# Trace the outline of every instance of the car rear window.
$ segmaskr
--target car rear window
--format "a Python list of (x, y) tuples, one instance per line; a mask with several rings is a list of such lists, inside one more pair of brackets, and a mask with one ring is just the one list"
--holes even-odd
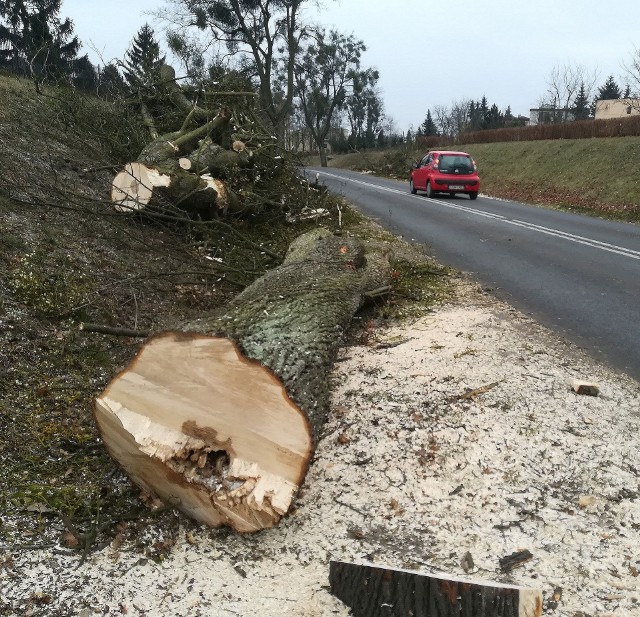
[(474, 170), (472, 161), (470, 157), (458, 155), (448, 155), (444, 154), (440, 156), (439, 168), (442, 173), (473, 173)]

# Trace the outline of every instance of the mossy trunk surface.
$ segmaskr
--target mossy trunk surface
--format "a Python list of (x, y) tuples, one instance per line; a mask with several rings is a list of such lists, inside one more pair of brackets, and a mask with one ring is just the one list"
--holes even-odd
[(222, 312), (181, 325), (178, 330), (156, 335), (146, 341), (133, 362), (109, 384), (96, 402), (95, 415), (103, 440), (113, 457), (140, 487), (210, 526), (228, 525), (244, 533), (274, 526), (287, 512), (306, 474), (329, 409), (329, 376), (345, 331), (357, 310), (366, 302), (367, 294), (387, 285), (389, 262), (382, 253), (367, 254), (360, 240), (319, 229), (301, 236), (291, 244), (284, 262), (245, 289)]
[(283, 263), (266, 274), (237, 296), (221, 315), (202, 318), (184, 325), (183, 331), (225, 336), (237, 342), (247, 357), (258, 361), (272, 370), (282, 382), (291, 398), (302, 408), (312, 425), (315, 439), (328, 411), (329, 395), (328, 377), (344, 334), (354, 315), (365, 303), (367, 293), (386, 285), (389, 279), (389, 264), (385, 255), (365, 253), (365, 246), (357, 238), (334, 235), (322, 228), (299, 237), (291, 244)]

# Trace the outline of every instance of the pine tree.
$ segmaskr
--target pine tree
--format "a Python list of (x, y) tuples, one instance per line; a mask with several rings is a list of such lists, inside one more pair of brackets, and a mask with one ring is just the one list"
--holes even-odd
[(478, 107), (479, 124), (479, 128), (482, 130), (486, 129), (489, 125), (489, 109), (487, 100), (485, 95), (483, 96)]
[(73, 22), (69, 19), (61, 20), (59, 16), (62, 0), (32, 0), (28, 3), (24, 0), (2, 0), (0, 4), (0, 16), (4, 22), (0, 27), (0, 65), (22, 75), (30, 75), (39, 81), (48, 78), (57, 79), (66, 75), (73, 75), (75, 63), (80, 45), (77, 36), (73, 36)]
[(136, 89), (144, 85), (149, 85), (155, 82), (157, 78), (158, 70), (165, 62), (167, 56), (161, 56), (159, 43), (155, 40), (154, 31), (146, 22), (140, 29), (132, 41), (130, 49), (126, 53), (124, 67), (124, 75), (126, 80), (131, 87)]
[(502, 114), (499, 110), (496, 104), (494, 102), (488, 111), (486, 118), (486, 129), (493, 129), (500, 128), (504, 126), (504, 119)]
[(590, 114), (590, 109), (589, 100), (587, 96), (584, 83), (581, 83), (581, 87), (576, 96), (571, 107), (571, 111), (575, 120), (584, 120), (589, 118)]
[(437, 130), (431, 115), (430, 110), (428, 110), (426, 118), (420, 127), (421, 133), (425, 137), (437, 135)]
[(617, 99), (621, 98), (621, 91), (614, 78), (612, 74), (607, 80), (603, 86), (599, 88), (597, 98), (599, 100), (604, 100)]
[(622, 98), (627, 99), (631, 98), (631, 88), (629, 84), (627, 84), (625, 88), (624, 94), (623, 94)]
[(127, 88), (127, 84), (121, 75), (117, 67), (114, 63), (110, 63), (105, 65), (98, 78), (98, 96), (105, 99), (110, 100), (116, 99), (126, 92)]
[(0, 17), (4, 23), (0, 23), (0, 68), (5, 68), (10, 70), (16, 74), (24, 74), (25, 61), (20, 52), (22, 38), (23, 24), (28, 20), (28, 13), (24, 0), (2, 0), (0, 3)]

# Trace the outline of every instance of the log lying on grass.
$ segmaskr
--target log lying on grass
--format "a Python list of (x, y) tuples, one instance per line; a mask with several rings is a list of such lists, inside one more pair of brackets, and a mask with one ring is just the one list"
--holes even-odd
[(361, 242), (317, 229), (292, 242), (283, 264), (260, 278), (233, 300), (224, 312), (188, 323), (179, 330), (154, 336), (146, 342), (131, 365), (118, 375), (96, 401), (95, 416), (102, 437), (112, 456), (141, 488), (198, 520), (214, 527), (226, 525), (244, 533), (274, 526), (287, 512), (306, 472), (328, 410), (328, 377), (344, 330), (369, 293), (385, 285), (388, 279), (388, 261), (383, 254), (366, 255)]
[[(151, 207), (163, 211), (168, 205), (212, 218), (227, 210), (232, 200), (225, 185), (219, 178), (225, 167), (247, 166), (251, 163), (249, 153), (224, 150), (221, 146), (213, 144), (211, 136), (221, 131), (226, 132), (230, 119), (230, 112), (223, 107), (214, 119), (195, 129), (188, 130), (188, 118), (184, 126), (178, 131), (160, 136), (149, 143), (134, 162), (127, 163), (112, 181), (111, 199), (115, 209), (122, 212), (138, 211)], [(189, 165), (180, 162), (189, 160)]]
[(193, 213), (214, 217), (217, 213), (226, 211), (229, 204), (229, 194), (225, 185), (222, 181), (207, 174), (197, 175), (174, 167), (168, 169), (166, 165), (161, 168), (148, 166), (139, 162), (133, 162), (125, 165), (124, 169), (118, 173), (112, 182), (111, 198), (115, 209), (120, 212), (140, 211), (148, 207), (154, 207), (159, 210), (164, 210), (167, 204), (171, 204)]

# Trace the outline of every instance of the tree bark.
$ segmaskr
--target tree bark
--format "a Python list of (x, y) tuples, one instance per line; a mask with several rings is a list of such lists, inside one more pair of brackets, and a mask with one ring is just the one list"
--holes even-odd
[(362, 243), (352, 238), (333, 235), (324, 230), (316, 230), (294, 240), (283, 263), (240, 293), (222, 313), (210, 315), (184, 325), (177, 331), (161, 334), (146, 341), (133, 363), (116, 377), (96, 400), (95, 417), (106, 447), (137, 485), (200, 521), (215, 527), (226, 525), (244, 533), (274, 526), (287, 512), (304, 478), (328, 410), (328, 377), (344, 332), (356, 311), (366, 302), (366, 293), (387, 283), (389, 271), (387, 256), (378, 253), (366, 254)]
[[(227, 109), (221, 109), (217, 116), (204, 125), (192, 130), (185, 129), (162, 135), (150, 142), (142, 151), (135, 162), (128, 163), (116, 176), (112, 183), (111, 199), (115, 209), (122, 212), (139, 211), (149, 207), (162, 211), (169, 206), (208, 217), (214, 217), (227, 210), (233, 199), (224, 183), (210, 173), (209, 166), (187, 170), (178, 162), (181, 156), (198, 161), (199, 142), (203, 140), (205, 155), (215, 138), (226, 142), (230, 137), (229, 127), (230, 115)], [(250, 159), (249, 154), (230, 151), (228, 155), (218, 154), (218, 158), (210, 157), (211, 167), (219, 177), (224, 162), (240, 166)]]
[(335, 561), (331, 561), (329, 578), (332, 593), (349, 606), (354, 617), (403, 617), (409, 615), (422, 615), (430, 617), (540, 617), (542, 613), (542, 595), (539, 590), (491, 582), (445, 577), (441, 575), (425, 574), (370, 564), (357, 564)]

